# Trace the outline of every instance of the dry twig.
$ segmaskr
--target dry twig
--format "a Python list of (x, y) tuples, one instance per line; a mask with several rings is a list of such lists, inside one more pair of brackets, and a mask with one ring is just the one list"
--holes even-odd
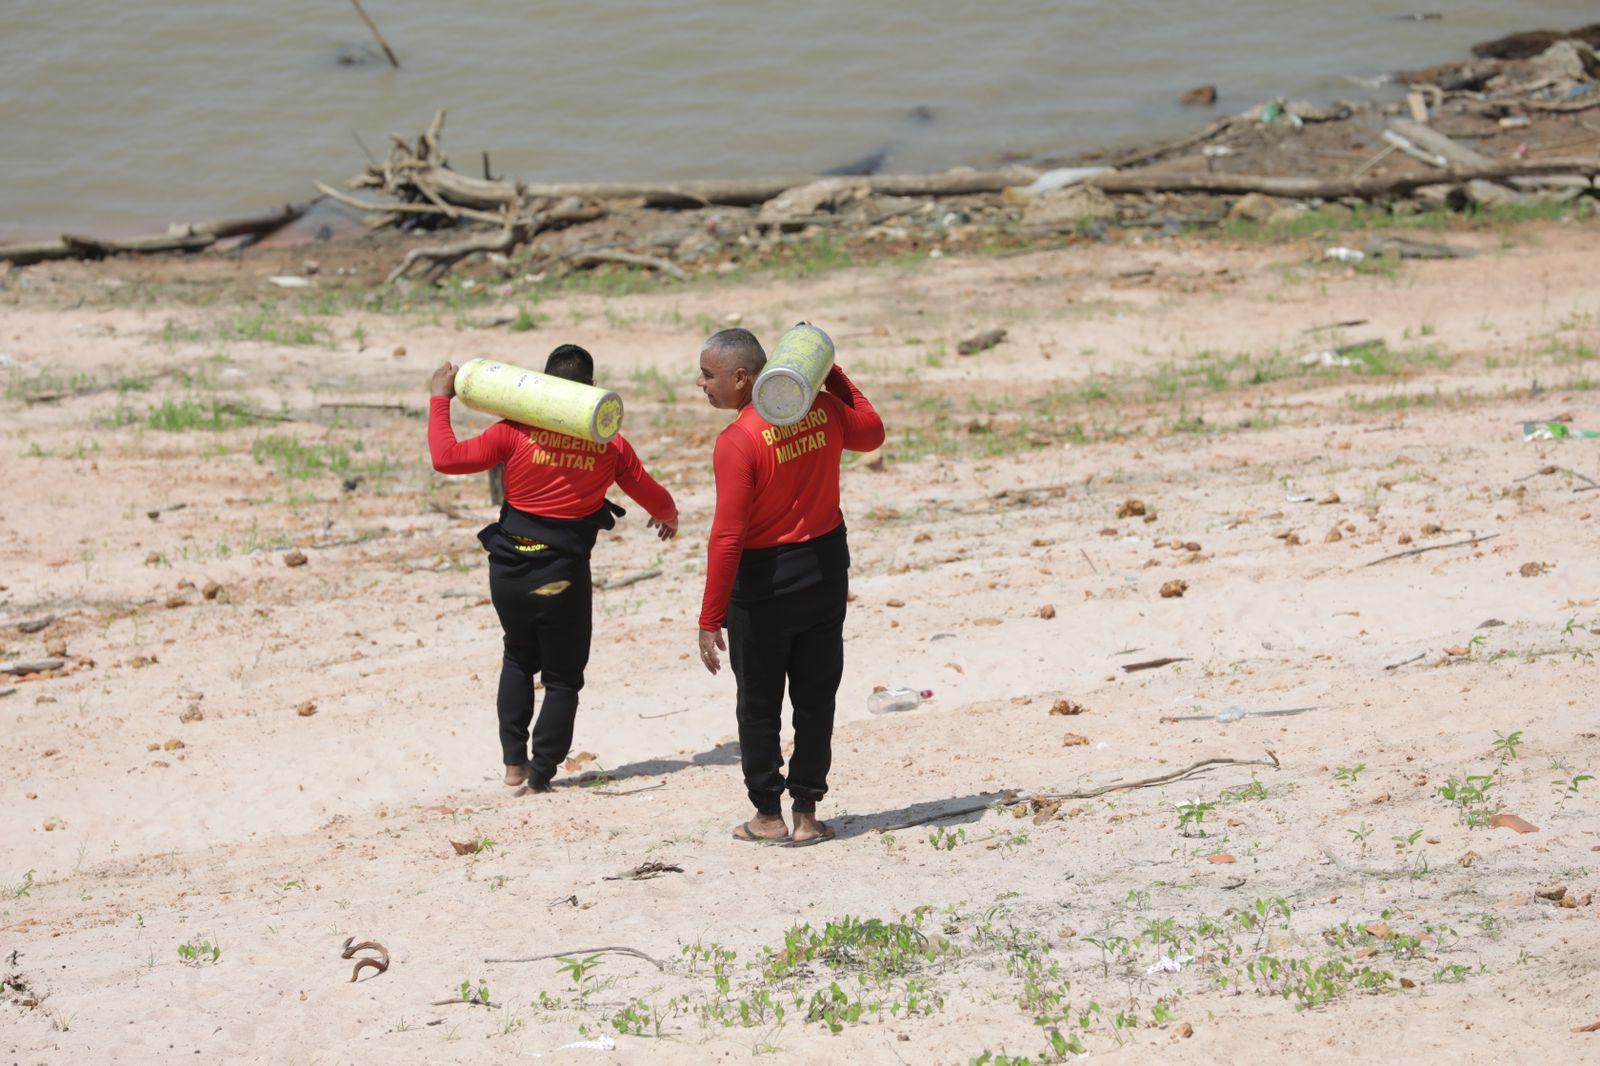
[(623, 954), (633, 956), (649, 962), (663, 972), (666, 968), (665, 963), (636, 949), (623, 946), (609, 946), (584, 949), (563, 951), (519, 958), (484, 958), (484, 964), (506, 964), (525, 963), (550, 959), (605, 954)]
[(1363, 568), (1377, 565), (1384, 562), (1396, 559), (1413, 556), (1432, 551), (1461, 546), (1474, 545), (1499, 536), (1501, 534), (1492, 534), (1479, 537), (1474, 537), (1464, 540), (1412, 549), (1392, 554), (1364, 564)]

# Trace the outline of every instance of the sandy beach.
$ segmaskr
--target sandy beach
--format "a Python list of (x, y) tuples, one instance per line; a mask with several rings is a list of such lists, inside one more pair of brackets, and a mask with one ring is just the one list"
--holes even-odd
[[(1037, 1062), (1085, 1051), (1129, 1061), (1584, 1061), (1595, 1054), (1600, 949), (1597, 690), (1600, 608), (1595, 441), (1523, 441), (1526, 419), (1600, 430), (1592, 214), (1429, 233), (1474, 256), (1353, 266), (1325, 261), (1322, 240), (1197, 237), (846, 266), (801, 278), (756, 273), (620, 294), (577, 287), (541, 300), (518, 329), (470, 327), (527, 305), (459, 288), (375, 311), (364, 299), (368, 247), (323, 248), (310, 290), (285, 294), (265, 279), (303, 271), (307, 248), (265, 248), (232, 258), (43, 265), (5, 279), (1, 660), (62, 662), (0, 683), (8, 773), (0, 813), (0, 1041), (13, 1061), (485, 1061), (537, 1056), (580, 1061)], [(828, 819), (840, 839), (805, 851), (734, 844), (728, 831), (744, 818), (730, 676), (709, 677), (691, 655), (711, 511), (710, 442), (725, 421), (690, 385), (700, 338), (738, 320), (767, 340), (801, 316), (823, 324), (889, 426), (881, 464), (850, 463), (843, 480), (855, 567)], [(657, 575), (596, 593), (596, 640), (575, 743), (587, 759), (545, 796), (503, 787), (492, 711), (500, 641), (475, 532), (494, 515), (482, 479), (433, 475), (425, 446), (426, 375), (439, 362), (483, 355), (532, 366), (567, 340), (588, 346), (629, 405), (625, 433), (683, 510), (683, 536), (660, 546), (636, 509), (595, 549), (596, 578)], [(865, 710), (874, 685), (932, 688), (932, 703), (880, 719)], [(390, 965), (350, 983), (349, 938), (382, 943)], [(1183, 771), (1213, 758), (1190, 778), (1083, 798), (1050, 798)], [(995, 326), (1006, 340), (970, 357), (956, 343)], [(459, 433), (488, 423), (457, 405)], [(1514, 814), (1537, 831), (1490, 825)]]

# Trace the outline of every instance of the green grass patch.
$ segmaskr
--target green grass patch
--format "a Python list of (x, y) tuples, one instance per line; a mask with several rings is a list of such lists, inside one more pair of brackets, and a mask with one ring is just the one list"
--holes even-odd
[(280, 304), (264, 302), (253, 310), (242, 312), (223, 322), (219, 329), (219, 335), (224, 341), (254, 342), (287, 346), (332, 345), (334, 338), (328, 329), (316, 323), (286, 315)]
[(1574, 341), (1567, 341), (1553, 338), (1542, 348), (1542, 353), (1554, 357), (1555, 363), (1586, 362), (1594, 359), (1600, 354), (1594, 346)]
[[(252, 458), (259, 464), (274, 466), (281, 477), (296, 480), (327, 476), (348, 476), (354, 473), (371, 473), (372, 464), (361, 461), (362, 443), (356, 440), (349, 448), (336, 442), (305, 442), (286, 435), (268, 435), (255, 441), (251, 449)], [(386, 467), (387, 459), (379, 462)]]
[(550, 321), (550, 316), (546, 314), (532, 311), (526, 306), (519, 306), (517, 316), (508, 328), (513, 332), (529, 332)]
[(201, 328), (184, 324), (169, 318), (164, 321), (163, 326), (157, 338), (162, 347), (170, 352), (180, 344), (187, 343), (201, 343), (206, 337), (208, 332)]
[(188, 399), (174, 401), (169, 399), (146, 412), (144, 422), (150, 429), (166, 432), (182, 432), (194, 430), (221, 431), (253, 424), (257, 419), (249, 411), (232, 404)]
[(1445, 398), (1441, 392), (1435, 390), (1431, 392), (1414, 392), (1392, 393), (1374, 397), (1347, 397), (1348, 404), (1354, 410), (1372, 413), (1396, 413), (1414, 409), (1435, 407), (1445, 403)]
[(7, 398), (24, 402), (43, 402), (49, 400), (110, 391), (121, 393), (144, 391), (151, 387), (148, 379), (133, 377), (104, 378), (88, 372), (74, 372), (66, 375), (48, 372), (28, 377), (18, 377), (8, 382), (5, 394)]
[(1265, 242), (1301, 239), (1329, 233), (1352, 231), (1482, 229), (1502, 224), (1596, 217), (1594, 201), (1585, 199), (1567, 203), (1537, 200), (1458, 212), (1442, 207), (1406, 214), (1391, 214), (1385, 210), (1366, 207), (1349, 210), (1332, 206), (1312, 208), (1277, 222), (1227, 219), (1210, 232), (1225, 238), (1253, 242)]

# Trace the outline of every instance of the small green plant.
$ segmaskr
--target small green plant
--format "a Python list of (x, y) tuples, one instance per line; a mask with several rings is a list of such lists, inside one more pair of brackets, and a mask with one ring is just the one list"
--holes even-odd
[(519, 306), (517, 315), (514, 321), (510, 324), (509, 329), (514, 332), (525, 332), (534, 330), (539, 326), (549, 321), (549, 316), (545, 314), (531, 311), (525, 306)]
[(1459, 820), (1470, 828), (1478, 828), (1486, 826), (1491, 813), (1489, 809), (1489, 794), (1495, 784), (1494, 777), (1487, 775), (1468, 775), (1462, 780), (1451, 774), (1445, 785), (1439, 787), (1438, 794), (1448, 802), (1456, 806)]
[(1334, 779), (1347, 787), (1353, 786), (1357, 781), (1360, 775), (1367, 767), (1362, 763), (1351, 767), (1342, 766), (1335, 769), (1333, 773)]
[(1594, 779), (1594, 775), (1587, 773), (1573, 773), (1568, 777), (1552, 781), (1552, 788), (1558, 795), (1558, 806), (1564, 807), (1566, 802), (1578, 796), (1583, 783)]
[(986, 845), (988, 850), (998, 850), (1006, 854), (1029, 843), (1030, 838), (1027, 832), (1020, 832), (1010, 833), (1002, 831), (996, 834), (995, 839)]
[(1406, 835), (1396, 835), (1391, 838), (1395, 845), (1396, 850), (1402, 852), (1409, 851), (1423, 834), (1424, 829), (1419, 828)]
[(1178, 805), (1178, 830), (1182, 836), (1206, 836), (1205, 830), (1201, 827), (1206, 814), (1215, 808), (1216, 803), (1196, 800)]
[(1262, 782), (1253, 778), (1249, 785), (1225, 790), (1220, 794), (1220, 799), (1227, 802), (1239, 802), (1255, 800), (1265, 800), (1268, 796), (1268, 791)]
[(459, 997), (463, 1002), (486, 1005), (490, 1005), (490, 996), (489, 989), (485, 980), (480, 978), (475, 988), (469, 979), (463, 979), (458, 988)]
[(559, 960), (558, 969), (567, 975), (571, 981), (580, 1004), (584, 1003), (593, 990), (592, 983), (592, 974), (600, 965), (601, 957), (598, 953), (584, 957), (569, 957)]
[(198, 967), (208, 964), (216, 964), (220, 959), (220, 945), (214, 945), (207, 940), (187, 942), (178, 946), (176, 950), (182, 964)]
[(1522, 742), (1523, 734), (1519, 729), (1506, 735), (1496, 731), (1496, 738), (1491, 749), (1492, 753), (1498, 757), (1502, 763), (1518, 759), (1518, 749)]
[(662, 1019), (659, 1011), (642, 998), (636, 997), (612, 1016), (611, 1024), (618, 1033), (623, 1035), (660, 1037)]
[(929, 834), (927, 841), (937, 850), (951, 851), (966, 841), (967, 836), (964, 828), (958, 828), (952, 832), (946, 827), (938, 827), (934, 832)]
[(1347, 829), (1347, 831), (1359, 845), (1363, 853), (1369, 851), (1369, 845), (1368, 840), (1373, 830), (1369, 824), (1362, 822), (1358, 828)]
[(5, 893), (9, 898), (16, 899), (29, 897), (34, 884), (34, 869), (28, 869), (17, 884), (6, 889)]

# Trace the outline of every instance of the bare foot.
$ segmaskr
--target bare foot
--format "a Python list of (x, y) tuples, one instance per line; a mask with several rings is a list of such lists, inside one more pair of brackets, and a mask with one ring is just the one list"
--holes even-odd
[(834, 839), (835, 831), (817, 819), (814, 812), (793, 812), (794, 829), (791, 839), (791, 846), (802, 846), (819, 843)]
[(518, 787), (524, 784), (528, 778), (530, 767), (528, 763), (524, 762), (519, 764), (506, 764), (504, 782), (508, 787)]
[(788, 827), (781, 815), (768, 815), (758, 814), (734, 829), (733, 834), (734, 839), (747, 842), (782, 841), (789, 837)]

